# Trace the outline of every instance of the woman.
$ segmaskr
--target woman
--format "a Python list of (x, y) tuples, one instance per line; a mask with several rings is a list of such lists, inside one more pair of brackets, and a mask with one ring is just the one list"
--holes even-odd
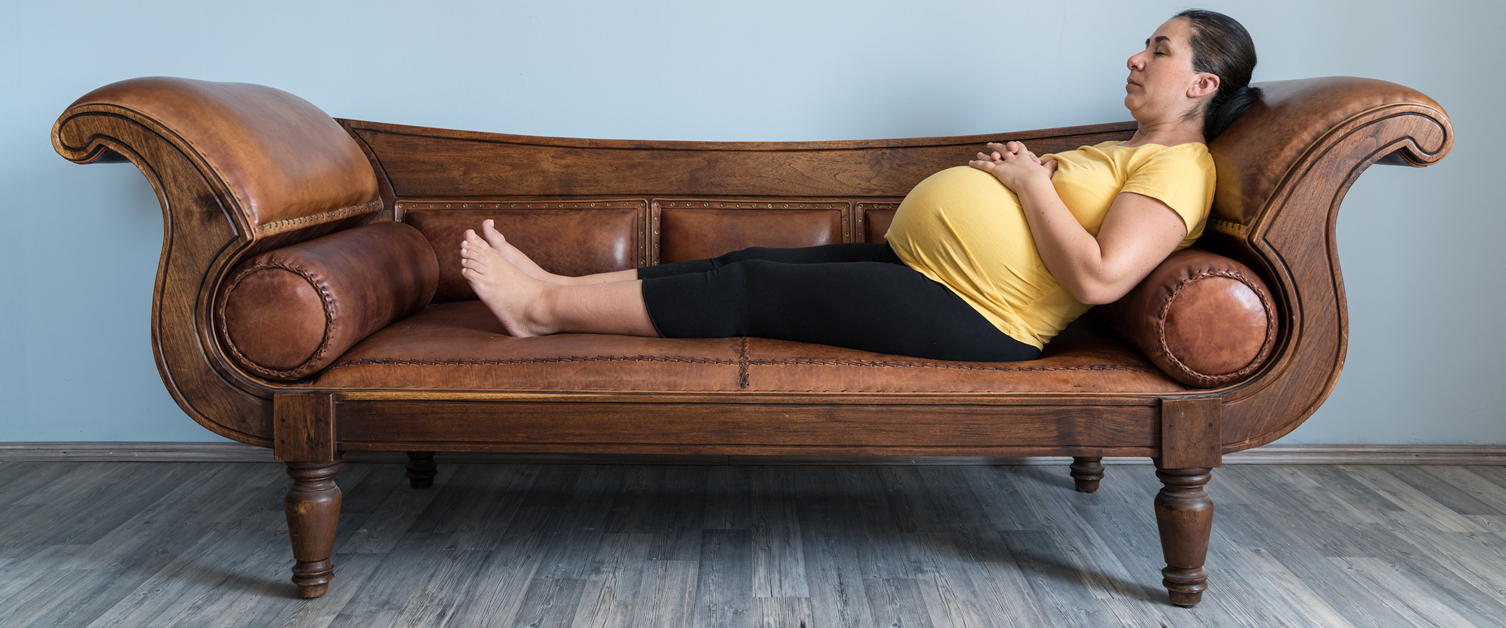
[(1132, 138), (1038, 158), (1020, 143), (990, 144), (967, 166), (944, 170), (919, 183), (899, 207), (884, 243), (837, 244), (797, 249), (749, 248), (716, 258), (577, 277), (561, 277), (542, 270), (485, 221), (480, 235), (468, 229), (462, 243), (462, 274), (511, 335), (521, 337), (569, 332), (675, 337), (759, 336), (925, 358), (970, 361), (1035, 360), (1050, 339), (1093, 304), (1113, 302), (1128, 292), (1171, 253), (1190, 244), (1200, 233), (1212, 202), (1214, 167), (1206, 145), (1259, 96), (1248, 84), (1257, 58), (1248, 33), (1230, 17), (1191, 9), (1162, 24), (1130, 59), (1124, 103), (1140, 126)]

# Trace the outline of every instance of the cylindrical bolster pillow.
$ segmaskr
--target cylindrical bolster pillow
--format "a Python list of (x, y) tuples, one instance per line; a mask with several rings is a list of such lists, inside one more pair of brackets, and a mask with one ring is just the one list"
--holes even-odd
[(1124, 337), (1171, 377), (1190, 386), (1213, 387), (1235, 383), (1248, 377), (1263, 365), (1274, 347), (1278, 321), (1276, 310), (1265, 283), (1250, 269), (1237, 261), (1200, 249), (1186, 249), (1169, 256), (1132, 291), (1114, 303), (1094, 308), (1094, 314)]
[(220, 337), (231, 356), (246, 369), (268, 379), (294, 380), (319, 371), (370, 334), (427, 306), (438, 285), (438, 263), (430, 243), (419, 231), (402, 223), (388, 222), (354, 228), (259, 255), (239, 266), (220, 291), (216, 309)]

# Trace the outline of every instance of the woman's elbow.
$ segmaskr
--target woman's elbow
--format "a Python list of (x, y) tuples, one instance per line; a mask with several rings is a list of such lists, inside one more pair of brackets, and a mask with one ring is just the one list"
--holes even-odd
[(1077, 300), (1085, 305), (1101, 305), (1111, 303), (1117, 299), (1117, 297), (1109, 296), (1108, 293), (1096, 291), (1082, 293), (1073, 295)]
[(1085, 305), (1101, 305), (1115, 302), (1128, 293), (1133, 286), (1127, 287), (1103, 283), (1085, 284), (1069, 290), (1073, 297)]

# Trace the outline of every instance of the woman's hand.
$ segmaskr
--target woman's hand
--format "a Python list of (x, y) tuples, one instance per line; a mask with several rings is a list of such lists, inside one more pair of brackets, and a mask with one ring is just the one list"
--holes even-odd
[(1057, 164), (1055, 159), (1041, 160), (1032, 153), (1020, 142), (1009, 142), (1005, 144), (988, 143), (985, 148), (990, 152), (981, 152), (977, 154), (978, 159), (969, 162), (970, 166), (995, 175), (1007, 188), (1017, 193), (1032, 179), (1041, 178), (1049, 181), (1054, 174)]

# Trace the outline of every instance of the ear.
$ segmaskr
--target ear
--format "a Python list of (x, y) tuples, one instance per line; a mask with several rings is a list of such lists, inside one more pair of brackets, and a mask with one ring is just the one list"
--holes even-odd
[(1189, 98), (1196, 99), (1216, 93), (1221, 83), (1220, 79), (1217, 75), (1209, 73), (1199, 73), (1194, 81), (1188, 88), (1187, 95)]

